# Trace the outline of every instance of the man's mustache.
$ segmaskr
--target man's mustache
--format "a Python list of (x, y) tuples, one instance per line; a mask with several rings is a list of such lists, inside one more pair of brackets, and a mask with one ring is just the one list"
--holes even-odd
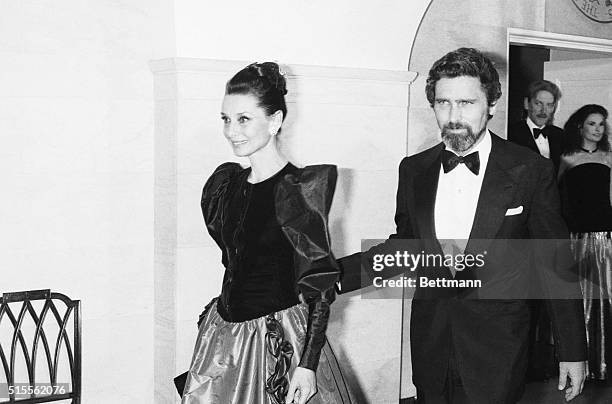
[(454, 123), (451, 122), (451, 123), (446, 124), (443, 128), (443, 130), (454, 130), (465, 129), (469, 129), (469, 127), (468, 126), (458, 122)]

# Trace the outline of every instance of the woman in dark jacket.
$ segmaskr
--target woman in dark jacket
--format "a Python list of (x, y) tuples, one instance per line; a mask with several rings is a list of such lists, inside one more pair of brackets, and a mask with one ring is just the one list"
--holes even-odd
[(201, 204), (207, 229), (221, 250), (225, 273), (220, 296), (210, 303), (200, 317), (199, 331), (182, 403), (346, 403), (350, 401), (338, 365), (325, 337), (331, 304), (335, 298), (334, 287), (340, 271), (331, 253), (327, 219), (336, 183), (336, 166), (324, 165), (298, 168), (287, 161), (278, 149), (277, 140), (287, 111), (285, 102), (286, 82), (276, 63), (253, 63), (236, 74), (227, 84), (221, 112), (225, 135), (236, 155), (249, 158), (251, 167), (244, 169), (235, 163), (225, 163), (218, 167), (204, 186)]

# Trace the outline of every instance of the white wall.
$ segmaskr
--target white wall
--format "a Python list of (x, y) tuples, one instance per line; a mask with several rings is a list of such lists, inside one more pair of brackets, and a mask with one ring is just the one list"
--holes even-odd
[(406, 70), (410, 51), (417, 28), (431, 0), (385, 0), (377, 1), (355, 0), (273, 0), (261, 1), (239, 0), (176, 0), (175, 10), (177, 55), (183, 57), (254, 61), (277, 60), (283, 63), (353, 67), (395, 70)]
[(554, 82), (559, 85), (563, 95), (555, 116), (556, 125), (563, 127), (572, 113), (584, 105), (589, 104), (598, 104), (604, 106), (608, 111), (612, 110), (612, 81), (610, 74), (612, 67), (612, 56), (605, 58), (544, 62), (544, 78)]
[(17, 1), (1, 0), (0, 5), (0, 184), (3, 193), (0, 202), (0, 254), (2, 261), (0, 292), (48, 288), (82, 301), (83, 319), (83, 402), (92, 404), (153, 402), (153, 82), (147, 61), (160, 55), (175, 54), (171, 0), (117, 2), (112, 0), (21, 0)]
[[(154, 335), (153, 315), (154, 287), (154, 209), (153, 84), (147, 61), (163, 57), (186, 56), (247, 60), (279, 59), (287, 62), (323, 65), (374, 67), (405, 71), (414, 33), (429, 1), (387, 1), (375, 5), (368, 2), (275, 2), (277, 8), (245, 1), (231, 3), (169, 0), (119, 2), (111, 0), (66, 1), (39, 0), (1, 1), (0, 6), (0, 164), (0, 183), (5, 191), (0, 202), (0, 212), (3, 271), (0, 292), (42, 288), (51, 288), (83, 302), (83, 400), (88, 403), (153, 402), (154, 342), (173, 335)], [(395, 178), (387, 178), (385, 205), (391, 209)], [(368, 192), (363, 184), (382, 174), (376, 169), (352, 191)], [(405, 127), (405, 108), (396, 111), (399, 127)], [(193, 110), (194, 125), (201, 119), (201, 112)], [(368, 155), (368, 142), (356, 157)], [(405, 149), (400, 145), (393, 150), (401, 157)], [(272, 14), (280, 24), (266, 24)], [(199, 218), (190, 225), (201, 232)], [(158, 279), (158, 289), (165, 290), (164, 279)], [(357, 249), (358, 235), (349, 243)], [(191, 250), (184, 248), (182, 257), (188, 257)], [(270, 34), (266, 41), (252, 40)]]
[[(576, 5), (573, 0), (546, 0), (546, 31), (565, 34), (577, 35), (608, 39), (612, 39), (612, 30), (609, 23), (602, 23), (591, 19), (584, 14)], [(602, 12), (604, 8), (604, 1), (599, 0), (599, 8)]]

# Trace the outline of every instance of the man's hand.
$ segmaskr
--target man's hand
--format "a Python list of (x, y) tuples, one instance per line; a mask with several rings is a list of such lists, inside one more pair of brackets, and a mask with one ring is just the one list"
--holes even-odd
[(586, 362), (559, 362), (559, 379), (558, 390), (564, 390), (566, 386), (568, 376), (571, 382), (565, 392), (565, 400), (570, 401), (582, 392), (586, 375)]
[(286, 404), (306, 404), (309, 399), (317, 392), (316, 373), (308, 368), (297, 367), (291, 379), (286, 399)]

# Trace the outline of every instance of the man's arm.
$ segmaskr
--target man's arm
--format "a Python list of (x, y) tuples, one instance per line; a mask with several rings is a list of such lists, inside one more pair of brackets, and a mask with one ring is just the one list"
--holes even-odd
[[(571, 262), (571, 256), (564, 259), (561, 255), (565, 253), (569, 254), (569, 250), (565, 249), (554, 251), (551, 247), (555, 242), (548, 244), (544, 242), (545, 248), (541, 249), (536, 248), (536, 267), (545, 301), (552, 321), (557, 353), (560, 361), (560, 367), (559, 390), (566, 388), (567, 377), (570, 377), (571, 387), (567, 389), (565, 394), (567, 402), (582, 392), (585, 375), (586, 345), (586, 336), (582, 301), (576, 298), (581, 296), (577, 276), (568, 282), (567, 275), (572, 275), (571, 268), (559, 268), (560, 265), (566, 265)], [(559, 196), (552, 164), (546, 160), (537, 161), (539, 176), (528, 221), (530, 235), (532, 239), (568, 240), (568, 233), (566, 225), (561, 215)], [(567, 300), (553, 299), (561, 295), (568, 296)], [(558, 289), (562, 287), (563, 293)]]
[[(366, 285), (362, 285), (362, 279), (372, 280), (376, 275), (385, 279), (390, 278), (401, 273), (395, 268), (386, 268), (379, 272), (375, 272), (372, 265), (375, 255), (382, 254), (393, 253), (396, 249), (397, 243), (387, 241), (369, 249), (368, 251), (360, 252), (338, 259), (337, 261), (342, 271), (338, 293), (345, 293), (360, 289)], [(407, 197), (409, 166), (409, 158), (405, 157), (401, 162), (399, 166), (399, 174), (398, 187), (396, 197), (396, 211), (395, 215), (396, 233), (389, 236), (389, 239), (409, 239), (414, 238), (412, 227), (408, 210)], [(369, 281), (368, 285), (372, 285)]]

